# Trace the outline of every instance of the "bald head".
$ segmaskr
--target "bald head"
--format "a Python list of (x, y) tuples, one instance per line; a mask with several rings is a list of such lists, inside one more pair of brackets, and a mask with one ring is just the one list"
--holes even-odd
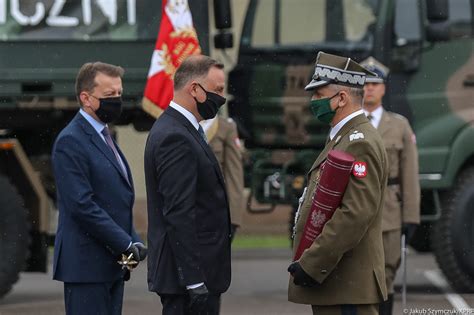
[(214, 67), (219, 69), (223, 69), (223, 64), (207, 56), (201, 55), (194, 55), (186, 58), (179, 67), (176, 72), (174, 76), (174, 90), (177, 91), (181, 90), (186, 84), (195, 79), (204, 77), (208, 74), (210, 69)]

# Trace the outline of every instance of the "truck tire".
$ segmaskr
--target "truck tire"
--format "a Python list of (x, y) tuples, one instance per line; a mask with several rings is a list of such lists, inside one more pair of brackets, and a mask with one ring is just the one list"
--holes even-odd
[(0, 175), (0, 217), (2, 218), (0, 221), (0, 252), (2, 256), (0, 260), (0, 298), (9, 292), (12, 286), (18, 279), (19, 272), (23, 270), (29, 253), (29, 246), (30, 238), (29, 231), (28, 214), (23, 205), (23, 199), (18, 193), (15, 188), (5, 176)]
[(474, 168), (470, 167), (461, 173), (452, 189), (441, 196), (442, 212), (440, 219), (437, 222), (432, 235), (432, 245), (437, 262), (440, 268), (454, 289), (459, 292), (474, 292), (474, 251), (473, 249), (474, 241), (473, 237), (474, 233), (474, 213), (473, 209), (474, 201)]

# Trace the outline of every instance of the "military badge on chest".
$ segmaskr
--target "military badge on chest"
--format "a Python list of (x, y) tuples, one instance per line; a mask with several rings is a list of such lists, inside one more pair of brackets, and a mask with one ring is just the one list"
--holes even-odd
[(349, 138), (350, 142), (351, 142), (355, 140), (364, 139), (365, 137), (363, 133), (356, 130), (357, 131), (354, 131), (351, 135), (350, 133)]

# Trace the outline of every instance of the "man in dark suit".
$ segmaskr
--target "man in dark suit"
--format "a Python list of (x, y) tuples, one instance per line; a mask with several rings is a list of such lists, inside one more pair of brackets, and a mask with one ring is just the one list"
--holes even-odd
[(224, 182), (218, 162), (206, 141), (206, 137), (199, 121), (215, 117), (220, 106), (225, 103), (224, 93), (225, 77), (222, 64), (206, 56), (191, 56), (186, 59), (177, 70), (174, 77), (174, 97), (169, 106), (156, 122), (150, 132), (145, 149), (145, 166), (148, 206), (148, 242), (149, 248), (148, 271), (148, 289), (159, 294), (163, 305), (163, 314), (218, 314), (220, 295), (229, 288), (231, 277), (230, 254), (230, 215)]
[(132, 207), (134, 202), (134, 191), (130, 169), (124, 156), (110, 135), (107, 124), (120, 117), (121, 109), (122, 82), (123, 68), (99, 62), (84, 64), (79, 71), (76, 81), (76, 95), (81, 107), (79, 112), (73, 119), (60, 133), (54, 145), (52, 159), (56, 183), (59, 220), (55, 243), (53, 279), (63, 281), (66, 314), (121, 314), (124, 286), (124, 278), (129, 277), (129, 272), (121, 267), (118, 262), (123, 254), (138, 262), (146, 257), (146, 249), (133, 229)]

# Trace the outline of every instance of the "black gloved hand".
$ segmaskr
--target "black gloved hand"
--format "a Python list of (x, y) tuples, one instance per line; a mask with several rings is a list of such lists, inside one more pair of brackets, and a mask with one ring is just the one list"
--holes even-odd
[(140, 242), (132, 243), (138, 248), (139, 254), (139, 261), (143, 261), (147, 256), (147, 248), (144, 244)]
[(124, 281), (129, 281), (131, 276), (131, 272), (127, 269), (126, 269), (123, 276)]
[(205, 314), (205, 311), (208, 298), (209, 294), (208, 290), (205, 284), (202, 284), (202, 285), (196, 288), (188, 290), (189, 298), (189, 303), (188, 307), (191, 314), (195, 314), (197, 315), (201, 314)]
[(417, 224), (411, 223), (403, 223), (402, 226), (402, 234), (405, 234), (406, 238), (406, 242), (408, 243), (413, 236), (416, 230), (417, 226)]
[(288, 268), (288, 272), (294, 277), (293, 281), (295, 285), (307, 287), (316, 287), (320, 286), (320, 283), (315, 280), (309, 275), (305, 272), (301, 266), (298, 261), (291, 263)]
[(130, 260), (133, 260), (137, 262), (137, 264), (133, 265), (132, 268), (136, 268), (137, 267), (140, 260), (139, 250), (137, 246), (135, 244), (131, 244), (130, 246), (123, 254), (129, 257), (131, 253), (132, 255), (132, 256)]

